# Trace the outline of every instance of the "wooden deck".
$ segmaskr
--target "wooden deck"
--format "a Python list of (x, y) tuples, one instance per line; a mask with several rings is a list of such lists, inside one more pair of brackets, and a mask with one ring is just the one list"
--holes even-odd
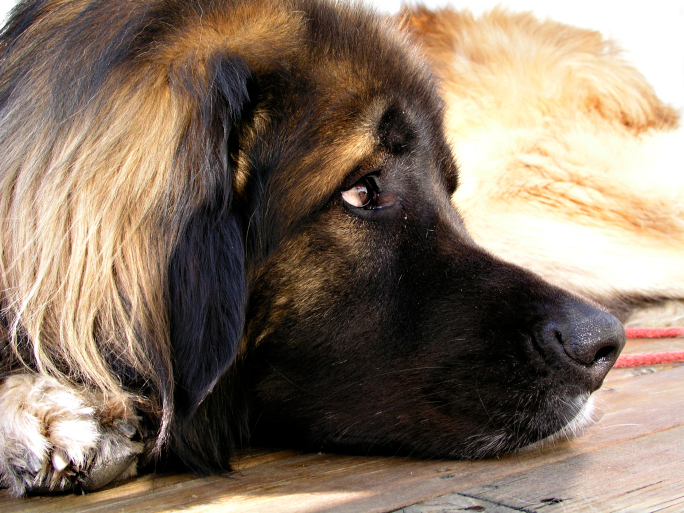
[[(165, 475), (145, 476), (84, 496), (59, 496), (12, 499), (0, 490), (0, 512), (142, 512), (184, 510), (196, 512), (214, 511), (227, 512), (388, 512), (423, 513), (477, 511), (495, 512), (648, 511), (684, 511), (684, 366), (669, 365), (634, 369), (613, 369), (597, 397), (604, 416), (579, 439), (539, 451), (486, 461), (423, 461), (405, 458), (378, 458), (342, 456), (330, 454), (306, 454), (290, 451), (275, 452), (255, 451), (242, 455), (236, 463), (238, 470), (228, 477), (197, 478), (190, 475)], [(626, 353), (684, 349), (684, 338), (654, 341), (632, 340), (627, 343)]]

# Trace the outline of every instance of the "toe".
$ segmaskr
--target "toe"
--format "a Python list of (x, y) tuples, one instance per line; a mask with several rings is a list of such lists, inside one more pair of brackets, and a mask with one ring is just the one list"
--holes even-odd
[(115, 461), (99, 461), (94, 464), (87, 477), (80, 485), (86, 491), (94, 491), (103, 487), (121, 476), (127, 476), (136, 472), (130, 472), (130, 468), (136, 466), (137, 462), (137, 454), (132, 454)]

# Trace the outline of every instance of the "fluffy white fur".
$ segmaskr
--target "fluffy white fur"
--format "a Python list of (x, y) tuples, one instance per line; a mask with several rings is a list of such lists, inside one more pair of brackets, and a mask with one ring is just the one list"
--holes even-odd
[(569, 421), (567, 425), (561, 430), (546, 438), (525, 447), (519, 452), (528, 452), (542, 449), (559, 441), (573, 439), (582, 435), (587, 428), (599, 420), (601, 413), (596, 410), (595, 403), (595, 396), (592, 395), (587, 398), (584, 394), (575, 398), (575, 404), (579, 410), (575, 417)]

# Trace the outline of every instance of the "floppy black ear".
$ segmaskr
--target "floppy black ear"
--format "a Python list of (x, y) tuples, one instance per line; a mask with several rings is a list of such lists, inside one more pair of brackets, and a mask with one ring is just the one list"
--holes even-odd
[(231, 132), (248, 102), (247, 83), (251, 75), (243, 60), (220, 57), (206, 66), (211, 74), (205, 83), (194, 82), (190, 76), (183, 86), (197, 103), (193, 119), (187, 129), (179, 154), (185, 154), (185, 161), (195, 182), (186, 187), (203, 187), (209, 190), (202, 204), (198, 206), (184, 229), (171, 262), (169, 272), (169, 309), (171, 341), (174, 355), (175, 403), (177, 417), (189, 418), (233, 361), (238, 350), (242, 334), (247, 290), (245, 271), (243, 236), (239, 213), (235, 211), (232, 199), (232, 165), (228, 146)]
[(174, 353), (174, 374), (176, 382), (176, 411), (184, 416), (192, 414), (232, 362), (239, 346), (244, 322), (244, 307), (247, 288), (244, 269), (244, 254), (241, 230), (237, 218), (230, 213), (222, 213), (208, 207), (197, 212), (187, 229), (172, 261), (169, 279), (171, 340)]

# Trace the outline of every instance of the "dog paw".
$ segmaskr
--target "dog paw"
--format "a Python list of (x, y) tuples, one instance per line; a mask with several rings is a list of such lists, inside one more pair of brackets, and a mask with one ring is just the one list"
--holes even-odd
[(138, 432), (138, 422), (131, 409), (121, 403), (105, 404), (87, 392), (64, 385), (51, 377), (29, 374), (8, 376), (0, 385), (0, 482), (16, 496), (32, 493), (56, 492), (97, 489), (116, 479), (122, 479), (135, 475), (137, 460), (143, 449), (143, 444), (133, 440)]

